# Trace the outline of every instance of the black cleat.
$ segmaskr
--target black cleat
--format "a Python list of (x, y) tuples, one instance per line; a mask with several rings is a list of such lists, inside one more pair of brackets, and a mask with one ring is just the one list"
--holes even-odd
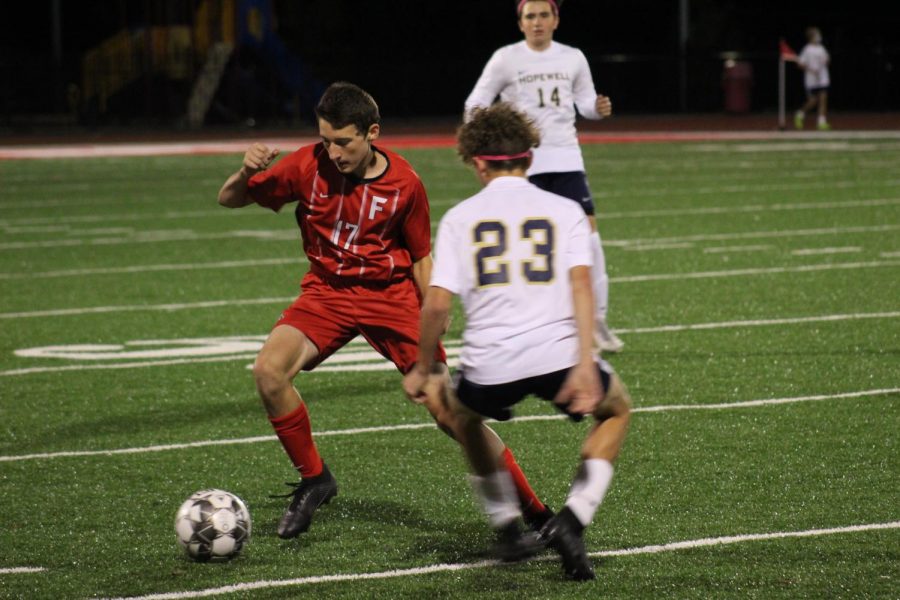
[(518, 521), (514, 521), (496, 531), (497, 539), (494, 546), (494, 551), (498, 558), (505, 562), (517, 562), (533, 556), (545, 548), (546, 543), (540, 535), (531, 531), (523, 532), (520, 528)]
[(542, 511), (532, 514), (527, 514), (523, 516), (525, 523), (532, 531), (541, 532), (546, 523), (556, 514), (548, 507), (546, 505)]
[(331, 499), (337, 495), (337, 482), (323, 462), (323, 469), (321, 474), (311, 478), (303, 479), (298, 483), (287, 483), (295, 488), (291, 493), (278, 497), (285, 497), (294, 496), (277, 527), (277, 532), (280, 537), (286, 539), (293, 538), (309, 529), (313, 515), (320, 505), (329, 503)]
[(582, 535), (583, 528), (569, 508), (564, 508), (561, 512), (547, 522), (541, 533), (549, 545), (559, 553), (562, 558), (564, 571), (569, 578), (580, 581), (595, 579), (595, 574), (583, 542)]

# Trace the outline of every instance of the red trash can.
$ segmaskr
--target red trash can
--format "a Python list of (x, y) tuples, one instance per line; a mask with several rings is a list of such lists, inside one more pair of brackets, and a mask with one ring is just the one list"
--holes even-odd
[(726, 111), (732, 113), (745, 113), (750, 110), (753, 79), (752, 66), (749, 62), (730, 60), (725, 61), (723, 68), (722, 82), (724, 93), (724, 103)]

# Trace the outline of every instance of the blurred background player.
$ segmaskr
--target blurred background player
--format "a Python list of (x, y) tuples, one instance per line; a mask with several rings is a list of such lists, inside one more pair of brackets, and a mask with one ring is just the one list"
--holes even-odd
[(540, 129), (541, 145), (535, 149), (533, 162), (528, 172), (529, 180), (541, 188), (577, 201), (588, 216), (593, 234), (591, 241), (594, 255), (594, 290), (596, 302), (595, 326), (596, 330), (595, 342), (603, 352), (619, 352), (624, 344), (607, 326), (609, 282), (601, 239), (596, 226), (594, 202), (587, 181), (584, 164), (575, 126), (576, 112), (589, 119), (599, 119), (612, 115), (611, 99), (596, 93), (588, 63), (582, 51), (553, 40), (554, 33), (560, 23), (559, 10), (562, 0), (519, 0), (517, 4), (518, 24), (525, 40), (501, 48), (494, 53), (465, 103), (466, 115), (475, 107), (489, 106), (499, 96), (527, 114)]
[[(246, 151), (241, 168), (227, 179), (218, 195), (219, 204), (233, 209), (255, 203), (278, 212), (286, 203), (297, 202), (296, 215), (310, 269), (301, 282), (302, 294), (281, 314), (252, 367), (256, 385), (276, 434), (301, 477), (277, 530), (282, 538), (292, 538), (309, 529), (314, 511), (337, 494), (337, 484), (314, 444), (307, 407), (292, 382), (300, 370), (311, 370), (359, 334), (404, 374), (413, 366), (417, 356), (420, 299), (427, 287), (431, 271), (431, 230), (428, 201), (423, 184), (405, 158), (373, 144), (380, 134), (380, 115), (373, 97), (353, 84), (341, 82), (329, 86), (316, 107), (321, 142), (294, 151), (269, 169), (279, 152), (257, 142)], [(454, 424), (442, 391), (450, 384), (444, 349), (436, 347), (431, 392), (422, 400), (443, 431), (454, 436)], [(505, 462), (514, 474), (524, 507), (539, 527), (551, 514), (535, 496), (510, 452), (493, 432), (487, 432), (494, 457)]]
[(418, 362), (403, 380), (404, 391), (413, 399), (422, 396), (454, 294), (461, 297), (467, 323), (452, 404), (462, 419), (461, 441), (472, 471), (472, 485), (497, 536), (500, 557), (535, 552), (534, 541), (518, 526), (519, 508), (512, 479), (504, 464), (492, 455), (482, 422), (485, 417), (503, 420), (512, 418), (511, 407), (530, 394), (552, 401), (575, 421), (592, 414), (596, 422), (582, 445), (580, 463), (563, 509), (543, 527), (542, 538), (561, 554), (566, 575), (578, 581), (595, 578), (582, 536), (611, 483), (614, 462), (623, 443), (630, 417), (630, 400), (616, 373), (593, 352), (592, 235), (585, 212), (567, 199), (540, 189), (525, 178), (540, 134), (530, 119), (504, 102), (474, 110), (458, 134), (458, 151), (464, 161), (473, 166), (485, 189), (449, 210), (439, 224), (434, 270), (423, 308)]
[(827, 108), (828, 90), (830, 86), (830, 79), (828, 66), (830, 61), (829, 54), (823, 45), (821, 31), (816, 27), (809, 27), (806, 31), (807, 44), (803, 48), (796, 60), (797, 64), (804, 72), (804, 82), (807, 98), (802, 107), (795, 113), (794, 122), (796, 129), (803, 129), (805, 116), (807, 112), (817, 108), (817, 129), (822, 130), (829, 130), (830, 126), (827, 121)]

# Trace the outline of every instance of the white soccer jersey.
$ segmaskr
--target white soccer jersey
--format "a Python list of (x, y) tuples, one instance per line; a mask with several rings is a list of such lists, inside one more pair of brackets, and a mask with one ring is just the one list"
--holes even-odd
[(822, 44), (810, 43), (803, 48), (798, 58), (798, 62), (805, 67), (804, 74), (804, 82), (807, 89), (826, 87), (830, 86), (830, 80), (828, 67), (829, 59), (829, 54)]
[(460, 362), (469, 381), (484, 385), (500, 384), (565, 369), (577, 364), (579, 348), (569, 271), (577, 265), (592, 265), (591, 230), (583, 210), (569, 199), (543, 191), (521, 177), (498, 177), (490, 182), (482, 191), (449, 210), (440, 222), (435, 249), (435, 259), (430, 285), (440, 287), (460, 296), (465, 309), (466, 325)]
[(595, 105), (597, 96), (588, 63), (583, 53), (576, 48), (553, 41), (545, 51), (532, 51), (524, 40), (498, 49), (487, 63), (482, 74), (465, 103), (466, 115), (474, 107), (490, 105), (498, 95), (524, 112), (539, 126), (542, 144), (535, 150), (529, 175), (548, 172), (585, 171), (575, 125), (576, 111), (586, 118), (601, 119)]

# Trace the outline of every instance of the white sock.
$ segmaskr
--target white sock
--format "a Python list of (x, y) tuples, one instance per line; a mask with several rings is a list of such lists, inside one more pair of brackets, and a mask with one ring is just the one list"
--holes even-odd
[(825, 116), (818, 116), (818, 124), (821, 125), (826, 123), (826, 119)]
[(802, 120), (805, 118), (805, 114), (803, 111), (799, 110), (795, 113), (795, 117), (801, 120)]
[(613, 475), (613, 466), (609, 461), (602, 459), (588, 459), (583, 462), (579, 468), (573, 481), (565, 504), (585, 527), (590, 524), (597, 509), (608, 489)]
[(504, 469), (493, 473), (487, 476), (470, 475), (469, 479), (474, 491), (481, 502), (484, 511), (492, 528), (498, 529), (519, 518), (521, 514), (513, 480), (508, 471)]
[(591, 238), (591, 245), (594, 264), (592, 269), (593, 281), (593, 288), (595, 299), (596, 313), (596, 317), (601, 320), (606, 318), (609, 290), (609, 280), (606, 271), (605, 256), (602, 247), (602, 242), (599, 232), (595, 232)]

